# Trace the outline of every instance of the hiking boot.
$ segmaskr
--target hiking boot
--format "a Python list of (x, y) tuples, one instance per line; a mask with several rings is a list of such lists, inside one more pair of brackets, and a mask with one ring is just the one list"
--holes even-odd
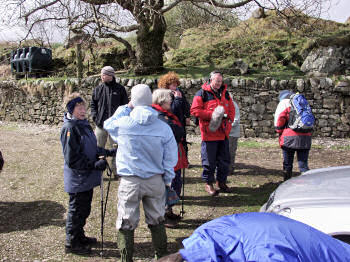
[(292, 171), (284, 171), (284, 181), (285, 181), (291, 178), (292, 176)]
[(91, 249), (90, 246), (84, 245), (81, 243), (76, 243), (78, 244), (70, 245), (66, 245), (65, 248), (65, 252), (66, 254), (71, 253), (79, 255), (84, 255), (89, 254), (91, 253)]
[(165, 217), (170, 219), (173, 220), (180, 220), (181, 218), (181, 216), (174, 213), (173, 213), (172, 209), (168, 209), (167, 211), (166, 209), (165, 216)]
[(93, 245), (97, 244), (97, 239), (93, 237), (89, 237), (83, 236), (80, 240), (81, 244), (86, 245)]
[(220, 189), (220, 192), (229, 193), (231, 193), (232, 192), (230, 188), (229, 188), (225, 182), (222, 182), (216, 181), (216, 184), (219, 189)]
[(216, 191), (212, 183), (209, 183), (205, 185), (205, 191), (211, 196), (216, 196), (218, 193), (218, 191)]
[(177, 224), (178, 224), (178, 220), (174, 219), (171, 219), (167, 217), (165, 217), (164, 227), (165, 226), (167, 228), (176, 228)]

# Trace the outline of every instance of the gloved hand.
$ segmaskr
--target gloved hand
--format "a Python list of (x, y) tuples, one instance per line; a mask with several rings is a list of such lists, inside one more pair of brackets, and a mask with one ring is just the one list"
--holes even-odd
[(106, 154), (108, 157), (112, 157), (116, 155), (117, 149), (112, 149), (110, 150), (106, 150)]
[(101, 159), (97, 161), (94, 164), (94, 168), (98, 170), (103, 171), (106, 169), (107, 165), (107, 161), (105, 159)]

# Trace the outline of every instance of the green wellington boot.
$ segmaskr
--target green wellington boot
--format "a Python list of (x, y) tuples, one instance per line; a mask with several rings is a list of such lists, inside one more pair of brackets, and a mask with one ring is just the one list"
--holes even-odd
[(122, 262), (133, 262), (132, 257), (133, 257), (134, 241), (134, 230), (119, 230), (118, 233), (117, 239), (117, 243), (120, 253)]
[(164, 224), (161, 224), (157, 225), (148, 225), (149, 229), (150, 227), (152, 237), (152, 241), (155, 251), (155, 259), (158, 259), (168, 254), (167, 249), (167, 237), (165, 228)]

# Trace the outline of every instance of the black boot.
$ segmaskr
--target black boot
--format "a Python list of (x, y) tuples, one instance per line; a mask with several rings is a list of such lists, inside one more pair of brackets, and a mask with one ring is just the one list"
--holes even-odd
[(82, 244), (82, 243), (79, 242), (74, 244), (68, 245), (66, 243), (65, 249), (65, 253), (71, 253), (79, 255), (84, 255), (89, 254), (91, 253), (91, 249), (90, 246)]
[(284, 181), (285, 181), (291, 178), (292, 176), (292, 171), (284, 171)]
[(89, 246), (97, 244), (97, 239), (93, 237), (82, 236), (80, 240), (81, 244), (86, 245), (91, 245)]

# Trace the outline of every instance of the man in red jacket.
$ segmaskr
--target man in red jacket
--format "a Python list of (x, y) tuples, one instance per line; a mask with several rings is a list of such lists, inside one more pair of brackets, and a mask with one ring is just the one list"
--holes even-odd
[(294, 158), (295, 152), (297, 153), (297, 158), (300, 172), (305, 172), (309, 170), (308, 163), (308, 159), (309, 153), (311, 146), (311, 132), (301, 133), (303, 132), (297, 132), (291, 129), (288, 125), (290, 114), (291, 108), (290, 97), (293, 93), (288, 90), (282, 90), (279, 95), (279, 103), (276, 109), (274, 123), (276, 131), (279, 135), (279, 144), (282, 149), (283, 153), (283, 159), (284, 181), (292, 177), (293, 162)]
[(215, 71), (210, 74), (210, 80), (201, 86), (203, 87), (194, 96), (190, 112), (193, 115), (199, 119), (199, 124), (202, 138), (201, 151), (202, 164), (203, 168), (202, 178), (206, 182), (205, 189), (212, 197), (218, 194), (218, 193), (213, 184), (215, 180), (214, 172), (217, 171), (216, 178), (216, 186), (223, 192), (230, 192), (230, 188), (226, 184), (230, 161), (229, 144), (228, 139), (235, 113), (233, 102), (227, 90), (227, 85), (223, 85), (223, 77), (221, 73), (217, 71)]

